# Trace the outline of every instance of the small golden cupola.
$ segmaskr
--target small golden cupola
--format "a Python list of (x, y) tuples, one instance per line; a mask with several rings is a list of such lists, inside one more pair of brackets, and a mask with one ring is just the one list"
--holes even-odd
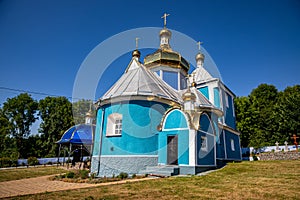
[(90, 104), (90, 108), (88, 112), (86, 113), (85, 118), (85, 124), (90, 124), (90, 126), (93, 122), (94, 116), (92, 110), (92, 104)]
[(184, 102), (184, 110), (187, 111), (193, 111), (195, 110), (195, 106), (196, 96), (193, 92), (192, 93), (189, 87), (184, 93), (182, 96), (182, 98)]
[(169, 50), (172, 51), (172, 50), (169, 43), (170, 39), (172, 34), (171, 31), (166, 28), (166, 20), (167, 16), (168, 16), (170, 15), (166, 13), (161, 17), (164, 18), (164, 27), (160, 32), (159, 37), (160, 35), (160, 48), (165, 50)]
[(201, 53), (201, 44), (204, 43), (199, 41), (197, 44), (198, 44), (198, 47), (199, 51), (195, 58), (196, 59), (196, 63), (197, 67), (203, 67), (205, 57), (204, 54)]
[(136, 49), (132, 52), (132, 57), (137, 59), (138, 62), (139, 59), (141, 54), (139, 50), (138, 49), (138, 40), (141, 38), (135, 38), (136, 45)]
[(159, 32), (160, 42), (160, 48), (153, 53), (148, 55), (144, 58), (144, 65), (149, 69), (154, 72), (159, 76), (166, 82), (175, 89), (180, 90), (186, 89), (186, 77), (188, 73), (190, 66), (188, 62), (182, 57), (180, 53), (173, 51), (170, 45), (170, 41), (172, 34), (170, 30), (166, 26), (166, 18), (170, 15), (165, 13), (162, 17), (164, 20), (164, 25), (163, 29)]

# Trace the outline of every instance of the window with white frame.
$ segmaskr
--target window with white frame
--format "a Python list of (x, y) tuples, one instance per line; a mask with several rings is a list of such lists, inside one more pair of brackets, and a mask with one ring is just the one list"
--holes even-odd
[(235, 151), (235, 148), (234, 141), (235, 140), (231, 139), (231, 150), (234, 151)]
[(225, 91), (225, 99), (226, 107), (229, 107), (228, 95)]
[(118, 136), (122, 135), (122, 114), (117, 113), (113, 113), (109, 115), (107, 121), (106, 136)]
[(203, 136), (201, 136), (202, 143), (201, 144), (201, 150), (203, 151), (207, 151), (208, 147), (207, 142), (207, 137)]

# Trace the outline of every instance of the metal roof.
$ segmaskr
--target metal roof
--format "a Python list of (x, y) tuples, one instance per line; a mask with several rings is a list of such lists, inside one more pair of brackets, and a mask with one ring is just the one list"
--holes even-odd
[(128, 96), (152, 96), (169, 100), (173, 101), (177, 103), (182, 103), (181, 96), (172, 87), (167, 84), (161, 79), (153, 72), (140, 63), (136, 63), (132, 60), (130, 65), (135, 65), (133, 66), (129, 66), (125, 72), (117, 82), (102, 96), (101, 101), (107, 100), (113, 98)]
[(201, 67), (197, 67), (192, 73), (194, 75), (194, 79), (196, 83), (200, 82), (201, 81), (208, 80), (213, 78), (212, 76), (205, 68)]

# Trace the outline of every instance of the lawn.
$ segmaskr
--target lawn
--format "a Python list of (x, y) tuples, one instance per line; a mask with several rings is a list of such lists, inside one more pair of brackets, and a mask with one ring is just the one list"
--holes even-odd
[(204, 176), (180, 177), (163, 178), (119, 185), (104, 186), (92, 188), (47, 193), (31, 195), (19, 197), (13, 199), (161, 199), (159, 200), (168, 199), (261, 199), (300, 199), (300, 160), (292, 161), (261, 161), (251, 162), (233, 163), (229, 164), (224, 168)]
[(67, 172), (67, 171), (61, 168), (59, 168), (52, 166), (54, 167), (38, 167), (22, 168), (12, 169), (0, 170), (0, 182), (13, 180), (17, 180), (27, 178), (39, 177), (40, 176), (56, 174)]

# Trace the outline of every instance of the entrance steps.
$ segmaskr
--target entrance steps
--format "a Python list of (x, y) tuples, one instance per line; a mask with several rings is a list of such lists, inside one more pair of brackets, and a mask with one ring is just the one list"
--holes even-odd
[(138, 173), (141, 174), (147, 174), (151, 176), (157, 176), (166, 177), (170, 176), (179, 175), (179, 172), (180, 170), (178, 166), (166, 165), (162, 165), (158, 166), (147, 166), (145, 170), (142, 170)]

